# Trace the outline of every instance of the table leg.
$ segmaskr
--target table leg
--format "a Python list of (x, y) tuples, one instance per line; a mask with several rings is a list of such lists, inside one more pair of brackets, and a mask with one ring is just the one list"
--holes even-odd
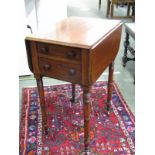
[(114, 62), (112, 62), (109, 66), (109, 71), (108, 82), (107, 95), (107, 112), (109, 115), (110, 111), (110, 104), (112, 95), (113, 83), (113, 76), (114, 66)]
[(126, 37), (124, 43), (124, 55), (122, 59), (122, 64), (124, 68), (126, 65), (127, 60), (128, 62), (127, 53), (127, 52), (129, 44), (129, 35), (126, 31)]
[(110, 0), (107, 0), (107, 6), (106, 17), (108, 18), (109, 17), (110, 7)]
[(75, 84), (72, 84), (72, 97), (70, 101), (73, 103), (75, 103)]
[(130, 8), (131, 4), (129, 2), (127, 5), (127, 17), (131, 16), (130, 15)]
[(89, 122), (90, 118), (90, 108), (89, 97), (90, 87), (87, 87), (83, 86), (83, 103), (84, 109), (83, 107), (84, 111), (84, 143), (85, 151), (85, 155), (89, 154), (89, 142), (90, 136), (89, 138), (90, 134), (90, 126)]
[(101, 0), (99, 0), (99, 10), (101, 7)]
[(42, 128), (43, 134), (44, 132), (46, 136), (48, 133), (47, 118), (45, 108), (45, 104), (44, 91), (42, 77), (41, 75), (35, 75), (35, 76), (37, 83), (38, 90), (40, 102), (42, 117)]
[(132, 7), (132, 16), (136, 17), (135, 16), (135, 4), (133, 4)]
[(110, 12), (110, 18), (113, 18), (114, 9), (114, 5), (111, 1)]

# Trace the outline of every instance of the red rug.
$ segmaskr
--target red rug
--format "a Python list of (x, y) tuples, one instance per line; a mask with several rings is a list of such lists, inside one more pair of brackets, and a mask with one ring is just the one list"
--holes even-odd
[[(76, 103), (74, 104), (70, 103), (71, 93), (71, 84), (65, 85), (48, 86), (44, 87), (46, 100), (46, 108), (48, 123), (50, 125), (49, 134), (44, 143), (42, 143), (42, 137), (41, 139), (42, 131), (42, 125), (41, 113), (39, 103), (38, 93), (36, 88), (23, 88), (23, 99), (21, 112), (20, 133), (20, 155), (79, 155), (84, 150), (83, 139), (84, 141), (83, 124), (83, 113), (82, 92), (80, 87), (76, 84)], [(90, 98), (91, 108), (91, 115), (90, 124), (91, 128), (90, 133), (90, 151), (95, 155), (134, 155), (135, 134), (135, 130), (134, 117), (130, 111), (124, 100), (123, 100), (115, 83), (113, 86), (113, 90), (111, 106), (111, 114), (107, 117), (105, 109), (105, 104), (107, 92), (106, 93), (107, 83), (105, 82), (98, 82), (93, 85), (91, 92)]]

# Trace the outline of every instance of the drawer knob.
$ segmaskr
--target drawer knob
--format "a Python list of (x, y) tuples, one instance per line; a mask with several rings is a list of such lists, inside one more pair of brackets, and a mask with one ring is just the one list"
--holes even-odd
[(69, 71), (69, 75), (72, 76), (74, 76), (76, 73), (75, 69), (70, 69)]
[(73, 51), (69, 51), (67, 54), (68, 59), (69, 58), (72, 58), (76, 57), (76, 53)]
[(51, 69), (51, 65), (47, 64), (46, 63), (43, 67), (44, 70), (50, 70)]
[(40, 50), (40, 52), (45, 53), (47, 53), (48, 52), (48, 48), (46, 47), (42, 47)]

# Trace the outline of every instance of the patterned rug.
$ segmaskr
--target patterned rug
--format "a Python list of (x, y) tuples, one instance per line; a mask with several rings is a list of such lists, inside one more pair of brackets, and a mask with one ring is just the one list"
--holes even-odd
[[(42, 140), (42, 121), (37, 88), (24, 88), (23, 91), (20, 128), (20, 155), (77, 155), (81, 154), (84, 149), (83, 140), (84, 142), (83, 115), (83, 106), (82, 97), (83, 93), (79, 85), (76, 85), (76, 101), (73, 105), (70, 101), (71, 95), (71, 84), (64, 84), (66, 85), (44, 86), (46, 101), (46, 108), (48, 123), (50, 126), (49, 133), (49, 137), (43, 137), (45, 141), (43, 144)], [(111, 106), (111, 112), (109, 116), (106, 115), (105, 105), (106, 101), (107, 93), (107, 82), (98, 82), (93, 85), (91, 90), (90, 101), (91, 107), (90, 128), (91, 126), (90, 135), (90, 151), (95, 155), (134, 155), (135, 134), (135, 130), (134, 117), (123, 99), (120, 94), (116, 84), (113, 84), (113, 90)]]

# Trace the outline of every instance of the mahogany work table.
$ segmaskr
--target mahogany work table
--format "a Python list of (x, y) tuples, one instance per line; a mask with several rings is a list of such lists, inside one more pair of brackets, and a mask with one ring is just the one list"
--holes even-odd
[(119, 20), (107, 20), (91, 18), (75, 17), (71, 17), (59, 22), (53, 28), (53, 25), (50, 32), (39, 33), (29, 36), (25, 38), (28, 60), (29, 68), (33, 73), (36, 78), (40, 101), (42, 114), (43, 132), (48, 135), (48, 125), (46, 121), (45, 103), (42, 77), (44, 76), (66, 81), (71, 82), (73, 90), (72, 93), (73, 101), (74, 103), (75, 91), (74, 93), (75, 84), (79, 84), (83, 90), (83, 99), (84, 121), (84, 154), (89, 154), (89, 133), (90, 129), (89, 124), (90, 109), (89, 98), (89, 92), (93, 83), (94, 83), (109, 65), (109, 73), (107, 94), (107, 109), (109, 112), (109, 106), (111, 99), (112, 90), (113, 74), (113, 62), (117, 54), (118, 53), (121, 35), (122, 25)]

